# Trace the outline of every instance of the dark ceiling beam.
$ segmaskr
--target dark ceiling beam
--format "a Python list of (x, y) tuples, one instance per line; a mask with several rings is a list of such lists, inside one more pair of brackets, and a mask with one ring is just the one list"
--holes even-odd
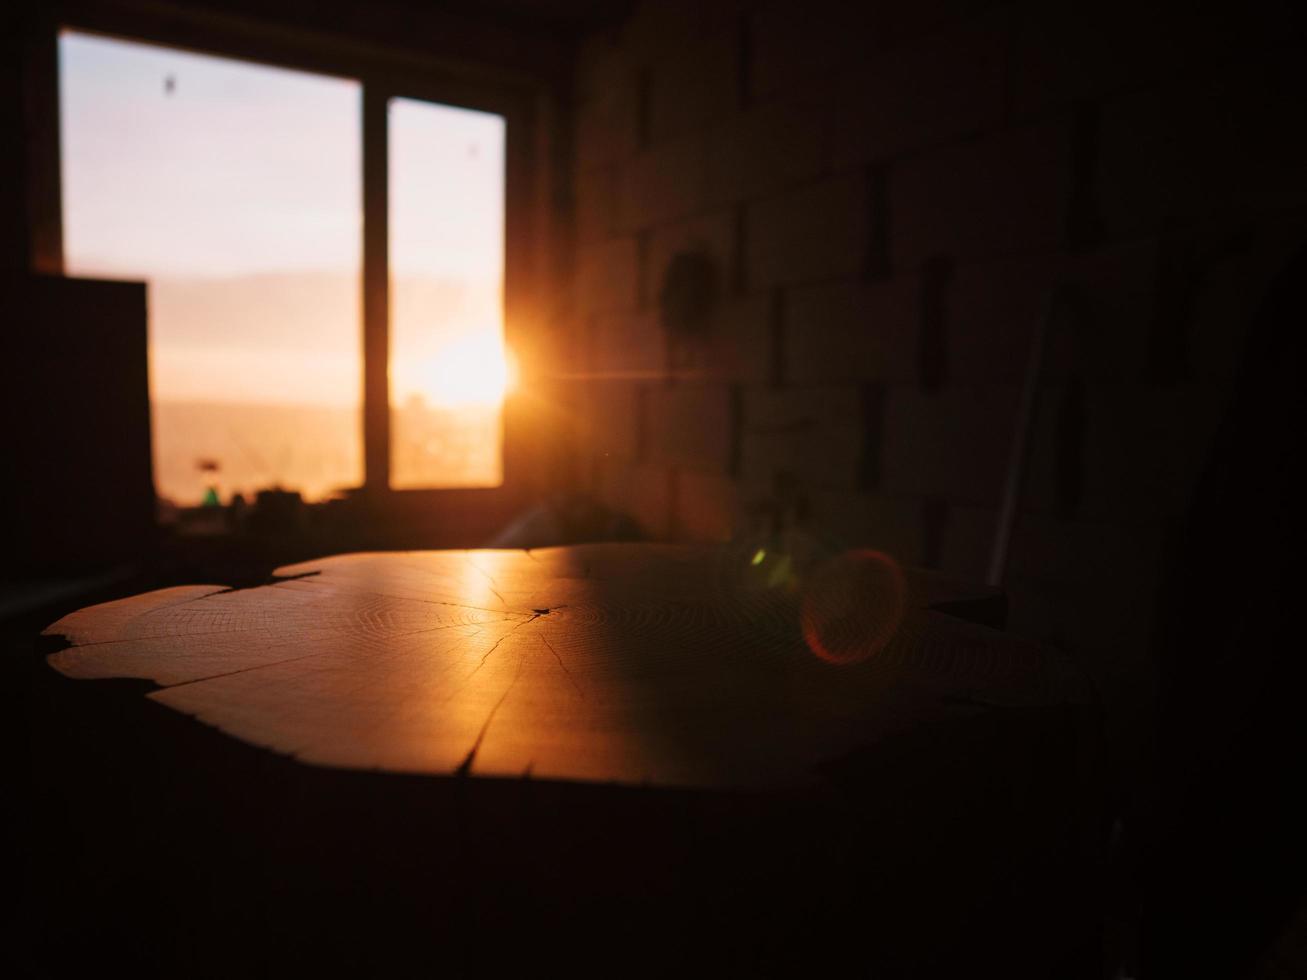
[(68, 0), (51, 6), (63, 20), (82, 28), (168, 39), (179, 46), (204, 49), (216, 43), (225, 48), (239, 47), (254, 57), (267, 50), (266, 60), (299, 61), (301, 67), (348, 73), (353, 63), (375, 67), (380, 61), (393, 65), (397, 71), (445, 74), (471, 82), (557, 86), (566, 83), (572, 57), (572, 42), (565, 33), (540, 31), (488, 16), (474, 16), (439, 5), (391, 0), (149, 0)]

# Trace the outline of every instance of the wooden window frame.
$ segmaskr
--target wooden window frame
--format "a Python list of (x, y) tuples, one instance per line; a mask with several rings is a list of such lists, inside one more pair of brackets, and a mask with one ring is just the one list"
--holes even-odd
[(59, 184), (58, 35), (69, 30), (357, 81), (362, 92), (362, 309), (364, 481), (359, 493), (370, 505), (383, 503), (388, 525), (444, 529), (444, 538), (480, 537), (518, 511), (530, 497), (532, 454), (511, 397), (504, 401), (501, 486), (486, 488), (391, 489), (389, 355), (390, 326), (388, 105), (396, 97), (494, 113), (505, 119), (505, 202), (503, 307), (505, 340), (515, 348), (540, 292), (542, 230), (540, 114), (543, 86), (536, 78), (506, 70), (453, 65), (438, 57), (311, 31), (275, 27), (240, 18), (161, 7), (122, 7), (92, 2), (68, 2), (51, 9), (35, 29), (36, 43), (29, 45), (31, 70), (46, 82), (36, 87), (54, 108), (53, 124), (43, 128), (28, 156), (57, 164), (33, 194), (34, 268), (46, 272), (62, 272), (62, 190)]

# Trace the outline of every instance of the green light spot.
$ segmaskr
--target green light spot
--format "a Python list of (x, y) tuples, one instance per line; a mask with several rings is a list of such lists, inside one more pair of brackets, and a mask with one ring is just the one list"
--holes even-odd
[(753, 556), (750, 563), (754, 566), (760, 565), (764, 561), (766, 554), (764, 549), (758, 549)]
[(789, 555), (782, 555), (773, 565), (768, 576), (767, 586), (771, 587), (790, 584), (793, 579), (791, 559)]

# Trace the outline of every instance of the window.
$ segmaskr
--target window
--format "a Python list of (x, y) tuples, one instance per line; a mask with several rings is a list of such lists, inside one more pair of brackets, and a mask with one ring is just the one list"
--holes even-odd
[[(146, 279), (150, 284), (150, 365), (156, 489), (179, 505), (281, 485), (315, 501), (366, 481), (377, 488), (495, 487), (502, 483), (502, 400), (509, 381), (503, 338), (506, 121), (503, 115), (390, 95), (382, 100), (386, 166), (365, 167), (368, 101), (364, 82), (65, 30), (59, 42), (65, 267), (71, 275)], [(381, 249), (364, 235), (367, 223), (390, 230)], [(365, 259), (385, 274), (364, 276)]]
[(429, 486), (497, 486), (501, 481), (501, 410), (510, 377), (503, 346), (504, 121), (501, 116), (407, 99), (392, 99), (389, 104), (389, 251), (391, 274), (390, 380), (392, 405), (390, 484), (399, 489)]
[(150, 285), (150, 377), (156, 492), (178, 504), (198, 504), (212, 487), (226, 496), (281, 484), (316, 500), (362, 480), (360, 298), (360, 100), (358, 83), (82, 34), (65, 33), (60, 43), (65, 263), (71, 275), (146, 279)]

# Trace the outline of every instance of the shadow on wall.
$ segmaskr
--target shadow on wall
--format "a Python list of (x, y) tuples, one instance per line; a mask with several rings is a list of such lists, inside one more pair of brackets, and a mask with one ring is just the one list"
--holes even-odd
[(630, 517), (608, 508), (585, 496), (562, 494), (554, 494), (527, 509), (508, 524), (485, 545), (492, 548), (539, 548), (608, 541), (639, 541), (645, 537), (639, 525)]

